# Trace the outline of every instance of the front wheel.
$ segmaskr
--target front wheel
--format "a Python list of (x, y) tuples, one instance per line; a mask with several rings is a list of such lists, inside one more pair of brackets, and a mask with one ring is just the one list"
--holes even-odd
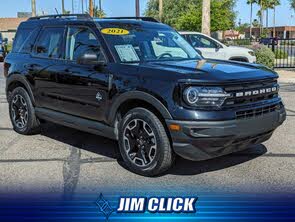
[(135, 108), (128, 112), (121, 121), (119, 127), (119, 146), (122, 157), (128, 168), (135, 173), (145, 176), (156, 176), (168, 170), (172, 166), (174, 158), (173, 152), (171, 148), (170, 142), (164, 127), (158, 117), (148, 110), (143, 108)]
[(35, 114), (35, 111), (30, 97), (25, 89), (21, 87), (17, 87), (19, 88), (14, 89), (9, 97), (9, 111), (12, 124), (15, 131), (20, 134), (26, 135), (30, 135), (38, 133), (39, 131), (40, 124)]

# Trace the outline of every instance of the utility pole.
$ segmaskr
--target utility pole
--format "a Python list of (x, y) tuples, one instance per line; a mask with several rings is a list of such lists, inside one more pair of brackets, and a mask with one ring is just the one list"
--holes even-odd
[(202, 11), (202, 33), (203, 33), (210, 36), (211, 34), (211, 4), (210, 0), (203, 0)]
[(74, 0), (72, 0), (72, 14), (74, 14)]
[(136, 6), (135, 4), (136, 11), (136, 17), (140, 17), (140, 5), (139, 0), (135, 0), (135, 1)]
[(64, 0), (62, 0), (62, 14), (65, 14), (65, 9)]
[(36, 0), (32, 0), (31, 2), (32, 8), (32, 17), (35, 17), (36, 15)]
[(159, 0), (159, 16), (161, 23), (163, 19), (163, 0)]
[(93, 4), (93, 0), (89, 0), (89, 13), (92, 18), (94, 15)]

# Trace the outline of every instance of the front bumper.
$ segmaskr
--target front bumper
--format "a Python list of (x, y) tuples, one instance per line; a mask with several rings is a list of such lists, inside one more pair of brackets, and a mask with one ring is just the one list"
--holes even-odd
[(180, 126), (181, 131), (176, 131), (170, 130), (173, 143), (174, 151), (179, 155), (186, 159), (197, 161), (209, 159), (246, 149), (251, 145), (263, 143), (271, 137), (274, 130), (284, 122), (286, 118), (286, 112), (284, 107), (282, 106), (279, 110), (256, 117), (239, 120), (219, 121), (182, 121), (166, 120), (167, 125), (176, 124)]

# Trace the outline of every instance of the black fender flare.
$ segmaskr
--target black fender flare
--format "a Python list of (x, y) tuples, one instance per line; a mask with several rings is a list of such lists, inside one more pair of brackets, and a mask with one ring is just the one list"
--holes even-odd
[(114, 124), (115, 120), (119, 107), (125, 102), (129, 100), (141, 100), (147, 103), (156, 108), (159, 113), (161, 114), (164, 119), (173, 119), (170, 113), (166, 107), (156, 98), (150, 94), (145, 92), (139, 91), (132, 91), (124, 93), (115, 99), (110, 109), (110, 113), (108, 117), (108, 122), (112, 124), (113, 122)]
[(20, 74), (15, 74), (8, 76), (6, 80), (6, 94), (8, 99), (8, 91), (9, 85), (15, 82), (18, 82), (25, 86), (25, 88), (27, 91), (32, 100), (33, 105), (35, 105), (35, 100), (34, 95), (32, 89), (32, 87), (28, 80), (27, 81), (26, 77)]

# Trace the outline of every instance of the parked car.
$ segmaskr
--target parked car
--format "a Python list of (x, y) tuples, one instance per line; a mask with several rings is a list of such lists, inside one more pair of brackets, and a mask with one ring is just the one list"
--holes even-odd
[(213, 59), (229, 60), (245, 62), (254, 63), (256, 62), (256, 57), (254, 51), (250, 49), (242, 47), (232, 46), (227, 46), (213, 38), (198, 32), (180, 32), (180, 33), (198, 52), (202, 54), (203, 57)]
[(278, 38), (261, 38), (259, 42), (259, 43), (264, 45), (271, 46), (272, 44), (277, 45), (278, 45)]
[(12, 52), (5, 59), (6, 90), (11, 121), (15, 132), (26, 135), (37, 133), (43, 120), (52, 122), (110, 138), (118, 141), (121, 155), (127, 167), (134, 172), (146, 176), (160, 175), (172, 166), (176, 154), (190, 160), (205, 160), (245, 149), (254, 144), (259, 144), (269, 139), (275, 130), (285, 121), (286, 115), (285, 108), (279, 95), (278, 74), (260, 65), (230, 61), (212, 60), (204, 60), (188, 42), (169, 26), (162, 24), (151, 18), (121, 18), (93, 19), (87, 15), (56, 15), (32, 18), (20, 25), (17, 32)]
[(2, 35), (2, 33), (0, 33), (0, 62), (3, 62), (6, 55), (6, 49), (7, 39), (4, 39)]

